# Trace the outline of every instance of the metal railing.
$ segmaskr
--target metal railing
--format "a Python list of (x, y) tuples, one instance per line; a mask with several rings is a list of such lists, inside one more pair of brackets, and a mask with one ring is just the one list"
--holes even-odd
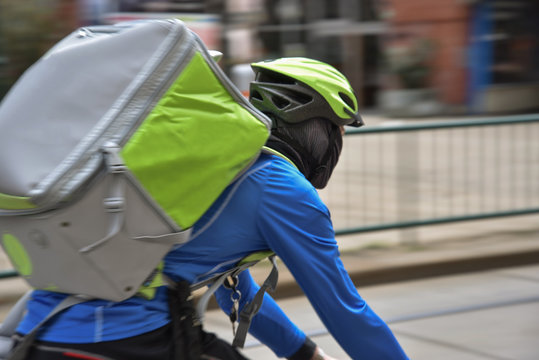
[(378, 231), (483, 219), (539, 213), (539, 114), (479, 119), (426, 122), (415, 122), (411, 124), (367, 127), (347, 131), (343, 153), (328, 188), (321, 191), (321, 195), (331, 211), (337, 235)]
[[(539, 114), (481, 119), (409, 123), (409, 124), (371, 126), (347, 131), (343, 153), (328, 188), (321, 191), (321, 195), (331, 211), (337, 235), (343, 235), (483, 219), (539, 213)], [(0, 279), (17, 275), (13, 270), (0, 271)]]

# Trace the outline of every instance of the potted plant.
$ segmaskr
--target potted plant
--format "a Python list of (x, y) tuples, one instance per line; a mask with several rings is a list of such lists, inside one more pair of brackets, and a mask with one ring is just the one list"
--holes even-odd
[(434, 49), (432, 41), (425, 38), (411, 37), (413, 38), (389, 45), (386, 49), (385, 56), (385, 65), (390, 82), (390, 87), (382, 92), (380, 101), (383, 108), (388, 115), (405, 117), (414, 116), (422, 116), (433, 115), (439, 111), (440, 106), (436, 99), (436, 91), (430, 86), (429, 81), (432, 71), (431, 60)]

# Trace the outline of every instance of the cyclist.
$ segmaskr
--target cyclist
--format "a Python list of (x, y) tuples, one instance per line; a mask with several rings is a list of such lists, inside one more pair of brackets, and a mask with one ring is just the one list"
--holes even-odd
[[(173, 349), (185, 348), (189, 353), (199, 340), (208, 358), (243, 358), (239, 353), (211, 335), (191, 326), (178, 327), (172, 319), (187, 307), (183, 302), (190, 297), (186, 285), (200, 282), (214, 274), (230, 268), (242, 258), (258, 251), (271, 250), (285, 263), (331, 334), (352, 359), (407, 359), (388, 326), (377, 316), (360, 296), (342, 264), (329, 213), (315, 190), (326, 185), (341, 153), (343, 125), (362, 126), (353, 90), (344, 76), (328, 64), (304, 58), (284, 58), (277, 60), (252, 64), (256, 77), (250, 88), (250, 102), (273, 120), (272, 134), (267, 144), (268, 150), (243, 175), (227, 188), (219, 198), (194, 226), (192, 240), (166, 255), (164, 274), (179, 284), (175, 292), (162, 286), (151, 300), (136, 296), (120, 303), (94, 300), (76, 305), (60, 314), (40, 332), (28, 359), (189, 359), (192, 354), (172, 356)], [(252, 320), (249, 332), (274, 351), (277, 356), (292, 359), (330, 359), (288, 319), (269, 295), (265, 294), (260, 310)], [(18, 330), (22, 334), (27, 333), (62, 299), (63, 295), (40, 290), (35, 292), (28, 305), (28, 311)], [(259, 288), (247, 270), (239, 275), (235, 290), (240, 291), (239, 310), (254, 298)], [(218, 302), (224, 311), (230, 313), (234, 306), (231, 289), (223, 286), (216, 293)], [(170, 299), (179, 301), (181, 306), (168, 309)], [(181, 317), (192, 312), (189, 308)]]
[[(251, 64), (256, 76), (250, 87), (250, 102), (273, 120), (273, 129), (266, 146), (276, 153), (262, 156), (242, 181), (224, 210), (217, 203), (208, 213), (207, 220), (218, 211), (222, 211), (214, 223), (195, 232), (201, 242), (210, 244), (218, 233), (232, 239), (227, 246), (250, 251), (269, 248), (276, 253), (293, 275), (328, 330), (352, 359), (407, 359), (406, 355), (388, 327), (359, 295), (340, 259), (329, 212), (314, 188), (325, 188), (339, 157), (342, 146), (343, 125), (358, 127), (363, 125), (353, 90), (345, 77), (333, 67), (320, 61), (303, 58), (283, 58), (276, 60)], [(261, 311), (254, 317), (250, 332), (273, 349), (279, 349), (280, 342), (284, 343), (289, 325), (273, 321), (270, 308), (274, 303), (265, 300)], [(256, 287), (247, 271), (240, 275), (238, 287), (251, 295)], [(222, 288), (217, 292), (220, 305), (225, 310), (231, 308), (230, 290)], [(192, 242), (185, 250), (196, 246), (197, 242)]]

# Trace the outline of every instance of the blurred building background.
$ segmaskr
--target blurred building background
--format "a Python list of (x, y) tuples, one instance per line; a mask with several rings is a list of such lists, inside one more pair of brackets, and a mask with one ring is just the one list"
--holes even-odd
[[(345, 264), (356, 284), (365, 285), (514, 265), (535, 264), (539, 258), (539, 100), (539, 0), (168, 0), (0, 0), (0, 100), (28, 67), (64, 36), (81, 26), (112, 23), (141, 18), (181, 18), (209, 47), (225, 53), (220, 64), (243, 92), (249, 88), (250, 62), (284, 56), (307, 56), (331, 63), (349, 78), (363, 108), (369, 110), (368, 126), (347, 133), (345, 148), (328, 187), (319, 193), (331, 212)], [(432, 315), (433, 303), (440, 318), (436, 329), (424, 321), (417, 323), (415, 336), (410, 327), (402, 329), (412, 335), (404, 341), (414, 358), (451, 358), (537, 358), (537, 310), (527, 306), (537, 303), (537, 276), (526, 274), (504, 276), (504, 283), (490, 277), (471, 280), (458, 279), (471, 293), (445, 288), (431, 281), (423, 291), (405, 282), (406, 292), (390, 293), (383, 289), (377, 306), (383, 309), (385, 300), (398, 301), (400, 306), (388, 302), (386, 307), (400, 312), (384, 314), (390, 318), (413, 319), (415, 308)], [(15, 272), (4, 254), (0, 250), (0, 278), (12, 278), (0, 282), (0, 319), (29, 286)], [(470, 309), (480, 310), (477, 299), (493, 312), (470, 318)], [(389, 121), (387, 117), (416, 119), (433, 116), (446, 117), (432, 121)], [(464, 313), (462, 325), (455, 325), (455, 307)], [(521, 305), (516, 313), (500, 308), (510, 303)], [(291, 289), (281, 272), (279, 289)], [(509, 115), (476, 119), (469, 115)], [(303, 314), (307, 306), (302, 302), (301, 311), (293, 310), (289, 314)], [(230, 325), (225, 317), (223, 325), (228, 336)], [(523, 283), (515, 288), (515, 279)]]
[(4, 94), (24, 70), (58, 40), (80, 26), (115, 22), (139, 18), (159, 18), (176, 17), (184, 20), (210, 47), (224, 51), (223, 68), (242, 86), (242, 76), (249, 76), (248, 67), (242, 65), (261, 59), (285, 56), (306, 56), (329, 62), (348, 76), (363, 107), (379, 110), (388, 115), (402, 117), (413, 116), (522, 113), (537, 110), (539, 95), (539, 1), (533, 0), (217, 0), (184, 1), (178, 0), (0, 0), (0, 97)]

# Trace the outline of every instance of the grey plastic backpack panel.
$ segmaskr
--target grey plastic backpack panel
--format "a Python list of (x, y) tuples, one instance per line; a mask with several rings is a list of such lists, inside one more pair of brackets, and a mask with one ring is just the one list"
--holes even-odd
[[(84, 197), (77, 202), (60, 210), (36, 215), (29, 215), (22, 217), (0, 217), (0, 227), (20, 239), (26, 239), (24, 245), (33, 267), (41, 271), (32, 273), (27, 279), (33, 287), (63, 292), (84, 294), (93, 297), (119, 301), (134, 295), (149, 273), (149, 269), (154, 269), (170, 249), (176, 244), (187, 241), (190, 235), (189, 231), (177, 233), (170, 237), (159, 236), (170, 233), (170, 228), (136, 188), (131, 183), (125, 175), (109, 174), (91, 187)], [(114, 176), (121, 176), (124, 203), (120, 231), (107, 241), (97, 246), (91, 246), (107, 235), (109, 227), (102, 224), (110, 224), (112, 217), (104, 206), (104, 199), (109, 198), (111, 184)], [(86, 247), (91, 247), (91, 251), (82, 251)]]

